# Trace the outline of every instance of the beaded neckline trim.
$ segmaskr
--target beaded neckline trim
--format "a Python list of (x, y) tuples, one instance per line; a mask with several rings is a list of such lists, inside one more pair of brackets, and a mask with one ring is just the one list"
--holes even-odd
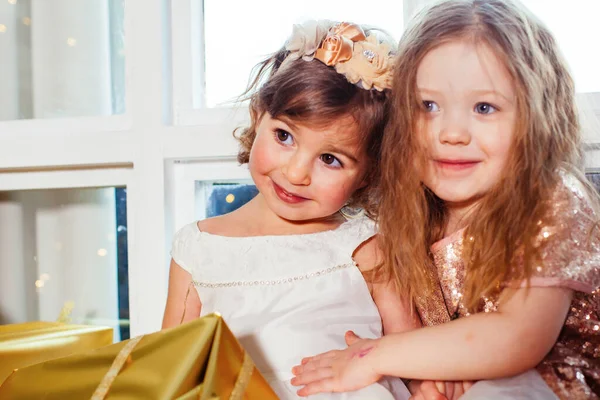
[(352, 262), (331, 267), (321, 270), (301, 275), (273, 280), (238, 281), (222, 282), (204, 282), (193, 280), (193, 285), (197, 287), (210, 288), (236, 287), (239, 286), (270, 286), (296, 282), (297, 281), (307, 280), (313, 278), (331, 273), (339, 270), (351, 267), (357, 267), (357, 263)]

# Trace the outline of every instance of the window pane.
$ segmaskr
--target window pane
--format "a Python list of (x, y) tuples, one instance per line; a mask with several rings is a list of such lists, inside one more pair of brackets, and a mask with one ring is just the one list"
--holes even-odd
[(0, 67), (0, 120), (85, 116), (100, 116), (124, 113), (124, 65), (123, 0), (2, 0), (0, 4), (0, 52), (2, 61)]
[(235, 210), (245, 204), (257, 195), (258, 191), (251, 180), (237, 182), (222, 182), (196, 181), (195, 188), (195, 218), (199, 220), (228, 213)]
[(598, 193), (600, 193), (600, 172), (591, 170), (593, 171), (586, 172), (586, 176)]
[(72, 304), (71, 322), (77, 324), (90, 324), (113, 327), (116, 341), (129, 338), (127, 252), (126, 190), (119, 188), (95, 188), (91, 189), (65, 189), (0, 192), (0, 324), (41, 320), (52, 321), (57, 319), (65, 305)]
[(576, 87), (578, 92), (600, 92), (600, 76), (598, 72), (600, 68), (600, 53), (597, 49), (597, 45), (593, 45), (600, 32), (598, 21), (600, 14), (600, 2), (596, 0), (580, 0), (568, 2), (560, 1), (534, 0), (521, 0), (527, 7), (543, 21), (554, 34), (576, 80)]
[(195, 93), (194, 103), (198, 107), (205, 103), (209, 108), (234, 100), (245, 90), (252, 68), (269, 54), (280, 48), (292, 31), (292, 25), (309, 19), (321, 19), (344, 20), (376, 26), (389, 32), (396, 41), (402, 33), (403, 7), (401, 0), (382, 0), (377, 3), (377, 7), (365, 7), (365, 2), (356, 0), (307, 0), (294, 2), (275, 0), (204, 0), (204, 9), (205, 61), (205, 68), (206, 96), (204, 100), (201, 93)]

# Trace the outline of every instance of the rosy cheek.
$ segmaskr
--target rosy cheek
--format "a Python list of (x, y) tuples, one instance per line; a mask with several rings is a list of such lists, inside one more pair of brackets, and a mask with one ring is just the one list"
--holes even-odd
[(263, 171), (273, 164), (274, 160), (274, 151), (269, 151), (269, 147), (263, 143), (256, 141), (251, 151), (249, 167), (250, 169), (258, 171)]
[[(345, 183), (339, 182), (340, 181), (335, 182), (327, 178), (322, 179), (323, 185), (322, 183), (319, 188), (315, 188), (315, 192), (320, 194), (332, 205), (342, 207), (352, 195), (352, 188), (350, 184), (346, 182)], [(315, 181), (313, 178), (313, 184)]]

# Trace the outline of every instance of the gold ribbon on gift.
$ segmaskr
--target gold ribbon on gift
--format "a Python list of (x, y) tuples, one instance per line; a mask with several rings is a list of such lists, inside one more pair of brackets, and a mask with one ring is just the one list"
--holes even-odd
[[(129, 341), (126, 346), (121, 349), (108, 371), (92, 396), (90, 400), (105, 400), (111, 386), (119, 373), (127, 366), (133, 363), (131, 355), (133, 350), (143, 337), (143, 335)], [(228, 400), (242, 400), (245, 394), (253, 372), (255, 367), (254, 363), (248, 353), (244, 351), (244, 356), (241, 369), (230, 396)]]
[(328, 66), (332, 66), (340, 62), (346, 61), (352, 58), (354, 46), (354, 42), (366, 40), (366, 35), (359, 25), (343, 22), (332, 27), (328, 33), (327, 37), (323, 41), (315, 53), (315, 58), (319, 60)]
[(89, 399), (104, 399), (119, 398), (153, 400), (173, 399), (182, 400), (201, 400), (228, 399), (239, 400), (253, 398), (268, 400), (277, 398), (267, 382), (255, 368), (254, 364), (220, 316), (209, 315), (173, 328), (149, 334), (98, 349), (41, 363), (20, 369), (12, 374), (0, 388), (0, 398), (43, 398), (47, 400), (61, 400), (66, 398)]
[(251, 358), (248, 353), (244, 350), (244, 356), (242, 366), (240, 372), (236, 381), (233, 389), (229, 398), (231, 400), (242, 400), (246, 392), (249, 383), (253, 373), (255, 366)]
[(120, 350), (108, 371), (102, 379), (91, 398), (91, 400), (104, 400), (109, 391), (111, 386), (119, 373), (122, 371), (125, 364), (131, 364), (133, 361), (131, 354), (133, 350), (143, 337), (143, 335), (132, 339)]
[(71, 317), (72, 311), (74, 308), (74, 302), (72, 301), (67, 301), (63, 306), (60, 313), (58, 319), (57, 317), (57, 322), (64, 323), (70, 323), (71, 321)]

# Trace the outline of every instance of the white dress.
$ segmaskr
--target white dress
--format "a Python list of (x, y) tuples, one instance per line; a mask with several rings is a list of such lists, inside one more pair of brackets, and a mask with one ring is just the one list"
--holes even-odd
[[(236, 237), (219, 236), (200, 231), (195, 222), (183, 227), (175, 236), (171, 254), (175, 262), (191, 274), (202, 303), (201, 316), (218, 311), (281, 399), (297, 399), (297, 387), (290, 385), (291, 369), (304, 357), (335, 349), (345, 349), (344, 333), (351, 329), (363, 338), (376, 338), (382, 335), (382, 323), (376, 306), (361, 273), (352, 258), (354, 250), (375, 233), (375, 224), (364, 216), (344, 222), (335, 230), (299, 235)], [(311, 399), (406, 399), (411, 395), (399, 378), (385, 378), (378, 383), (354, 392), (316, 395)]]

